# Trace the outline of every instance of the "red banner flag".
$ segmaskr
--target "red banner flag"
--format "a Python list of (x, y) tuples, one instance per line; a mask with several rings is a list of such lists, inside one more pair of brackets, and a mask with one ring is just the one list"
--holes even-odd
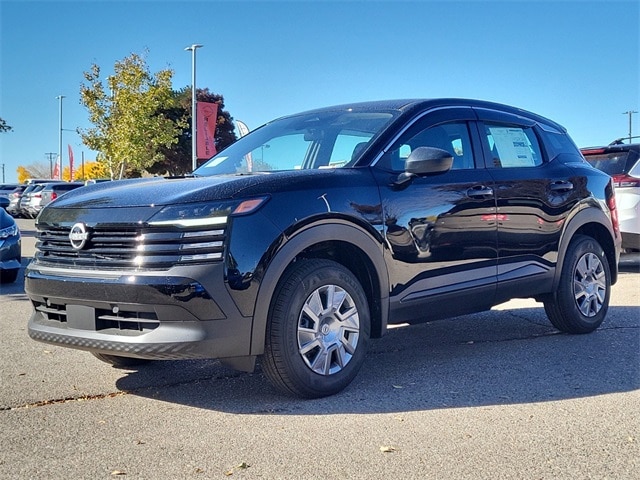
[(70, 181), (74, 181), (74, 161), (72, 148), (70, 144), (68, 144), (69, 160), (69, 169)]
[(62, 178), (60, 176), (61, 156), (57, 156), (56, 162), (54, 168), (52, 178), (54, 179), (58, 179)]
[(197, 138), (197, 159), (209, 159), (217, 153), (215, 145), (215, 132), (217, 120), (218, 104), (206, 102), (197, 102), (196, 106), (197, 118), (197, 130), (196, 134)]

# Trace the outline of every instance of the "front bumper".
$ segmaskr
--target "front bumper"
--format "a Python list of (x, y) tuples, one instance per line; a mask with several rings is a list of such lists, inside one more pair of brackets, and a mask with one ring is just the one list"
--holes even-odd
[[(249, 355), (252, 321), (251, 317), (243, 317), (230, 299), (222, 281), (221, 265), (209, 266), (205, 270), (197, 268), (193, 271), (146, 272), (117, 273), (113, 272), (63, 271), (59, 269), (42, 267), (32, 264), (27, 269), (24, 289), (35, 307), (28, 324), (28, 334), (33, 340), (99, 353), (158, 360), (176, 359), (237, 357)], [(219, 279), (221, 288), (214, 289), (218, 298), (214, 299), (210, 293), (212, 286), (194, 279), (188, 273), (205, 273), (208, 280)]]

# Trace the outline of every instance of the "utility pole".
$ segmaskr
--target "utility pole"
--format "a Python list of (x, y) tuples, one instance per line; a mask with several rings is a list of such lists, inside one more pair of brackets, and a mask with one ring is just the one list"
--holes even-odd
[(629, 142), (631, 145), (632, 141), (632, 115), (639, 112), (635, 111), (630, 110), (622, 113), (629, 116), (629, 127), (628, 136)]
[(2, 168), (2, 183), (6, 182), (5, 181), (5, 164), (3, 163), (1, 164)]
[(52, 162), (53, 164), (53, 158), (55, 158), (56, 154), (55, 152), (48, 152), (44, 154), (48, 157), (48, 158), (50, 165), (50, 174), (49, 178), (53, 178), (53, 167)]

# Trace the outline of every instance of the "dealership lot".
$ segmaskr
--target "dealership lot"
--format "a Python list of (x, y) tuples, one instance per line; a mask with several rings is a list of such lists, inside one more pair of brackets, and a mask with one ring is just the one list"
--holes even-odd
[[(528, 300), (513, 301), (489, 312), (395, 330), (372, 344), (362, 371), (343, 393), (310, 402), (278, 395), (261, 373), (243, 374), (226, 369), (215, 361), (158, 362), (137, 370), (115, 370), (84, 352), (54, 347), (31, 341), (25, 331), (31, 308), (20, 283), (1, 287), (0, 421), (4, 431), (0, 441), (0, 478), (249, 478), (635, 478), (640, 465), (640, 277), (638, 257), (625, 257), (606, 322), (593, 335), (561, 335), (549, 324), (541, 305)], [(20, 220), (25, 261), (33, 254), (33, 220)]]

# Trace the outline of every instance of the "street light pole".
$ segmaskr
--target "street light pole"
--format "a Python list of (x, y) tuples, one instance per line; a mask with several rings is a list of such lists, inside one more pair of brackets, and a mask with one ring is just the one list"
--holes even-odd
[(629, 131), (628, 136), (630, 145), (632, 142), (632, 115), (635, 113), (639, 113), (636, 111), (631, 111), (631, 110), (622, 113), (629, 116)]
[(60, 163), (59, 168), (58, 175), (61, 180), (62, 176), (62, 151), (63, 139), (62, 116), (62, 101), (65, 96), (61, 95), (56, 97), (59, 101), (59, 139), (58, 158)]
[(197, 131), (196, 98), (196, 49), (201, 47), (204, 45), (197, 44), (193, 44), (190, 46), (185, 48), (185, 51), (192, 51), (192, 170), (197, 169), (197, 140), (196, 135)]

